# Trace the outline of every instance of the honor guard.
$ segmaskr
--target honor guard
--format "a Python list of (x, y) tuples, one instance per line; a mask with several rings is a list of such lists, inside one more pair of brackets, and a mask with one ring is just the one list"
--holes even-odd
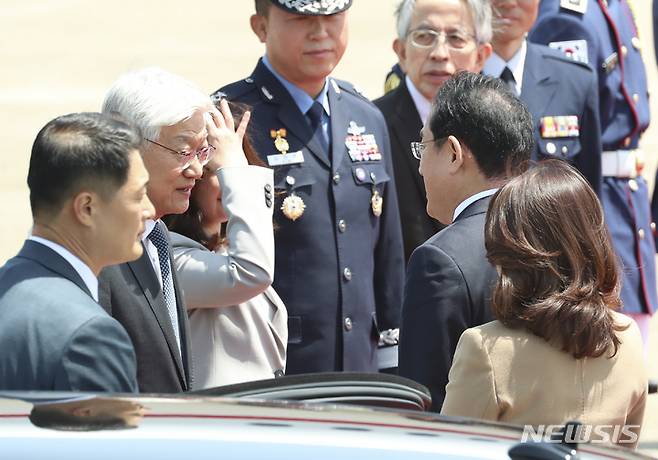
[(382, 114), (349, 83), (332, 78), (330, 73), (341, 58), (347, 43), (346, 14), (352, 0), (256, 0), (256, 13), (250, 19), (252, 30), (266, 46), (266, 52), (250, 76), (223, 88), (214, 94), (250, 105), (252, 109), (249, 134), (259, 155), (275, 170), (275, 242), (276, 258), (274, 286), (288, 308), (289, 330), (287, 374), (334, 371), (376, 371), (380, 368), (394, 367), (397, 362), (377, 363), (379, 337), (398, 337), (391, 331), (399, 327), (404, 265), (397, 198), (394, 184), (388, 134)]
[[(638, 31), (633, 19), (633, 9), (627, 0), (543, 0), (540, 5), (539, 17), (528, 39), (562, 51), (573, 59), (590, 65), (597, 72), (598, 80), (602, 147), (601, 168), (603, 178), (601, 199), (614, 245), (622, 266), (623, 277), (621, 294), (624, 313), (630, 314), (637, 320), (646, 342), (649, 316), (655, 309), (658, 302), (656, 290), (655, 252), (647, 184), (641, 174), (644, 162), (639, 146), (640, 137), (649, 125), (649, 110), (647, 84)], [(549, 131), (560, 127), (546, 126)]]

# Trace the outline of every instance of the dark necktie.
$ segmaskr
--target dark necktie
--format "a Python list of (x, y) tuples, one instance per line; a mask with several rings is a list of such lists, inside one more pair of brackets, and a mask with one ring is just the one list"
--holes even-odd
[(328, 155), (329, 149), (329, 144), (324, 132), (322, 125), (322, 119), (324, 112), (324, 107), (316, 100), (311, 107), (306, 113), (312, 130), (315, 136), (320, 142), (324, 152)]
[(507, 84), (511, 91), (516, 95), (518, 95), (514, 76), (511, 70), (506, 66), (505, 67), (500, 75), (500, 79)]
[(163, 295), (176, 339), (180, 352), (180, 333), (179, 328), (175, 294), (171, 269), (168, 246), (168, 241), (160, 224), (156, 223), (148, 238), (157, 249), (161, 275)]

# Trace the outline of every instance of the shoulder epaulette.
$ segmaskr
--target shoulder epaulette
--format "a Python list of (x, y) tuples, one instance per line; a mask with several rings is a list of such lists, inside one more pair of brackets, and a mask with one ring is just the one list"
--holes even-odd
[(225, 86), (211, 94), (211, 97), (213, 97), (219, 93), (224, 93), (226, 98), (230, 100), (236, 99), (248, 93), (257, 89), (257, 88), (252, 77), (248, 77), (244, 79)]

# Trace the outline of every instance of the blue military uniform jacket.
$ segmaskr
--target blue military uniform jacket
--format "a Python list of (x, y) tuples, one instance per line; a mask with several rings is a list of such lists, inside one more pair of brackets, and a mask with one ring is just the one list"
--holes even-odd
[[(640, 43), (632, 12), (626, 0), (582, 0), (567, 2), (556, 0), (542, 0), (537, 21), (528, 40), (558, 47), (576, 59), (587, 62), (597, 73), (598, 80), (602, 151), (637, 149), (641, 134), (649, 125), (649, 108), (646, 76), (640, 52)], [(622, 264), (623, 276), (621, 293), (625, 313), (652, 313), (658, 303), (655, 280), (655, 248), (652, 232), (647, 184), (641, 177), (629, 178), (607, 176), (603, 178), (601, 198), (614, 245)]]
[[(349, 371), (377, 371), (376, 353), (380, 330), (399, 327), (404, 265), (397, 198), (394, 183), (388, 133), (382, 114), (348, 83), (328, 78), (328, 98), (331, 111), (331, 146), (329, 156), (323, 150), (320, 142), (288, 91), (261, 60), (250, 77), (220, 89), (229, 99), (250, 105), (253, 113), (247, 133), (260, 157), (274, 167), (275, 185), (275, 268), (274, 287), (288, 308), (289, 341), (286, 370), (288, 374), (342, 370)], [(284, 215), (281, 209), (284, 200), (292, 195), (301, 198), (305, 205), (304, 213), (294, 221)], [(292, 162), (282, 161), (282, 153), (274, 146), (277, 134), (285, 139)], [(383, 198), (381, 213), (375, 211), (373, 196)]]
[[(527, 43), (527, 51), (524, 66), (524, 73), (520, 98), (525, 102), (533, 118), (535, 142), (532, 158), (538, 160), (555, 157), (563, 159), (574, 165), (588, 180), (596, 192), (600, 195), (601, 183), (601, 149), (598, 95), (596, 88), (596, 78), (589, 66), (571, 61), (558, 51), (537, 44)], [(562, 130), (564, 124), (572, 129)]]

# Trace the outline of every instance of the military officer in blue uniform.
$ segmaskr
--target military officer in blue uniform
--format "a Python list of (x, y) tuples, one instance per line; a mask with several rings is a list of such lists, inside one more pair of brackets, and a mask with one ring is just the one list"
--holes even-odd
[(622, 291), (623, 312), (634, 317), (642, 330), (646, 346), (648, 331), (648, 320), (658, 303), (656, 290), (655, 249), (647, 184), (640, 174), (644, 164), (643, 155), (639, 147), (640, 137), (649, 125), (649, 108), (646, 76), (641, 54), (641, 44), (633, 17), (633, 11), (627, 0), (542, 0), (538, 19), (529, 36), (530, 41), (542, 43), (563, 51), (574, 59), (589, 64), (598, 75), (601, 134), (603, 151), (601, 159), (603, 179), (601, 197), (609, 230), (623, 269)]
[(597, 78), (592, 69), (586, 64), (572, 60), (559, 51), (546, 46), (528, 42), (525, 37), (532, 27), (538, 15), (539, 0), (493, 0), (494, 20), (493, 53), (485, 63), (482, 73), (503, 79), (514, 93), (524, 101), (533, 118), (535, 143), (532, 155), (533, 160), (552, 158), (562, 159), (574, 165), (588, 180), (593, 189), (600, 195), (601, 181), (601, 146)]
[[(267, 48), (251, 76), (220, 89), (229, 99), (252, 106), (249, 134), (258, 153), (274, 170), (275, 241), (276, 259), (274, 286), (288, 308), (289, 332), (287, 374), (330, 371), (378, 371), (377, 350), (381, 331), (387, 345), (396, 343), (395, 330), (399, 325), (404, 268), (401, 233), (387, 129), (382, 114), (349, 83), (330, 77), (331, 72), (342, 56), (347, 43), (346, 14), (352, 0), (256, 0), (256, 14), (251, 17), (251, 28)], [(379, 366), (392, 367), (396, 364), (390, 361)]]

